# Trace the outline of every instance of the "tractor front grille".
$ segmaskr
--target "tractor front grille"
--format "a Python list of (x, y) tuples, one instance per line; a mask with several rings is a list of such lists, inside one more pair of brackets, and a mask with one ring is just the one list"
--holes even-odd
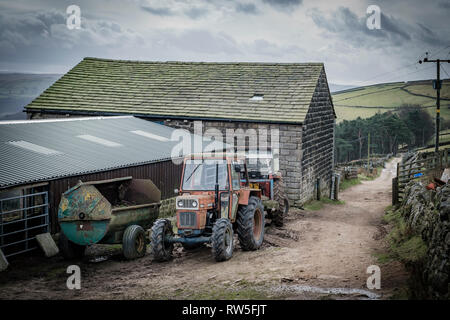
[[(194, 198), (177, 198), (176, 201), (176, 208), (179, 209), (183, 209), (198, 210), (199, 208), (199, 200)], [(195, 207), (194, 205), (195, 203)]]
[(180, 212), (179, 215), (179, 219), (180, 227), (195, 227), (196, 225), (196, 213), (194, 212)]

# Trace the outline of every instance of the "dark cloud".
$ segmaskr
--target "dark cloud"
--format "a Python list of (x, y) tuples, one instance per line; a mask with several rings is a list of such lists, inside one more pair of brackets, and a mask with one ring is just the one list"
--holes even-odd
[(370, 30), (366, 24), (367, 16), (359, 17), (347, 7), (340, 7), (330, 15), (332, 16), (325, 16), (322, 12), (317, 9), (311, 10), (308, 14), (317, 26), (337, 36), (342, 40), (351, 43), (356, 47), (399, 47), (408, 43), (414, 42), (417, 44), (423, 43), (434, 46), (439, 46), (447, 44), (435, 34), (431, 29), (420, 23), (416, 24), (411, 24), (406, 22), (391, 15), (387, 15), (381, 12), (381, 29)]
[(236, 6), (236, 10), (237, 12), (241, 12), (247, 14), (255, 14), (259, 13), (259, 11), (255, 5), (256, 4), (250, 3), (237, 3)]
[(40, 39), (45, 40), (51, 36), (52, 26), (58, 24), (65, 24), (66, 17), (62, 13), (51, 10), (52, 11), (41, 12), (33, 13), (35, 14), (28, 13), (21, 15), (13, 15), (0, 13), (0, 40), (2, 45), (6, 45), (6, 48), (14, 48), (23, 44), (30, 44), (34, 43)]
[(170, 48), (176, 47), (179, 50), (183, 51), (187, 50), (193, 52), (205, 54), (235, 54), (239, 52), (238, 46), (233, 38), (223, 33), (215, 34), (205, 30), (188, 30), (179, 35), (168, 32), (161, 34), (161, 41)]
[(448, 9), (450, 9), (450, 2), (446, 1), (441, 1), (443, 2), (440, 2), (438, 6), (441, 8)]
[[(395, 18), (391, 16), (388, 16), (383, 13), (381, 13), (381, 24), (382, 30), (395, 34), (406, 40), (411, 40), (411, 37), (406, 30), (406, 29), (410, 29), (409, 26)], [(369, 30), (367, 31), (371, 31), (373, 30)]]
[(170, 8), (165, 7), (153, 8), (155, 7), (145, 6), (141, 6), (140, 8), (145, 11), (154, 15), (163, 16), (172, 16), (173, 14), (173, 13), (170, 9)]
[(439, 37), (439, 35), (421, 23), (417, 23), (418, 27), (419, 27), (418, 30), (416, 34), (416, 38), (423, 42), (432, 46), (437, 47), (447, 46), (448, 44), (448, 40), (446, 41)]
[(200, 18), (207, 15), (208, 13), (208, 9), (199, 7), (193, 7), (195, 8), (191, 8), (183, 12), (187, 15), (187, 16), (193, 19), (195, 19)]
[(112, 21), (98, 20), (92, 20), (81, 17), (81, 29), (69, 30), (66, 25), (66, 13), (50, 10), (31, 13), (15, 14), (10, 12), (6, 14), (0, 13), (0, 62), (2, 70), (12, 68), (19, 70), (26, 68), (30, 71), (34, 70), (51, 71), (44, 66), (52, 65), (58, 68), (58, 73), (63, 68), (72, 66), (86, 56), (95, 56), (106, 57), (115, 50), (120, 50), (125, 47), (137, 47), (145, 41), (139, 34)]
[(264, 0), (262, 1), (273, 6), (281, 8), (289, 8), (293, 7), (298, 6), (301, 4), (302, 4), (303, 0)]

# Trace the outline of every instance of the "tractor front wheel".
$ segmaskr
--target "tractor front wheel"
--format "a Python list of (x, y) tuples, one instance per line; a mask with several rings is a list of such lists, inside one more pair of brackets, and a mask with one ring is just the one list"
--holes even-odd
[(158, 219), (154, 224), (152, 228), (151, 243), (152, 248), (152, 252), (154, 260), (161, 262), (170, 260), (172, 258), (173, 244), (166, 241), (166, 236), (173, 236), (173, 231), (171, 223), (168, 219)]
[(254, 250), (258, 249), (262, 245), (264, 237), (265, 227), (264, 208), (261, 201), (258, 197), (251, 196), (248, 201), (248, 205), (239, 207), (238, 212), (236, 223), (237, 223), (237, 231), (241, 247), (244, 251)]
[(217, 262), (228, 260), (232, 257), (233, 251), (233, 228), (231, 223), (228, 219), (224, 218), (219, 218), (215, 223), (213, 227), (212, 234), (211, 242), (212, 246), (212, 252), (215, 259)]

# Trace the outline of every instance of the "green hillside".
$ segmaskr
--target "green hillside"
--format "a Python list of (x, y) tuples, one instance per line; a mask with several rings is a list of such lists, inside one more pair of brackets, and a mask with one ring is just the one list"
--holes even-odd
[[(426, 108), (434, 116), (435, 112), (436, 96), (436, 92), (432, 87), (432, 80), (420, 81), (387, 83), (355, 88), (333, 93), (333, 100), (338, 119), (337, 121), (357, 119), (357, 117), (366, 118), (370, 117), (379, 112), (385, 112), (394, 110), (404, 104), (417, 104)], [(446, 79), (443, 83), (443, 87), (441, 91), (441, 116), (445, 119), (450, 119), (450, 80)]]

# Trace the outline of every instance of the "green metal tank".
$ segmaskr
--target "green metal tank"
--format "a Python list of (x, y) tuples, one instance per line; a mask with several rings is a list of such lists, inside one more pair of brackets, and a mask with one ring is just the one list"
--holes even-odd
[(148, 179), (135, 179), (129, 177), (98, 181), (84, 182), (80, 181), (77, 185), (66, 191), (62, 196), (58, 212), (58, 219), (62, 234), (70, 243), (63, 243), (62, 247), (63, 255), (65, 250), (73, 251), (74, 247), (83, 247), (98, 243), (114, 244), (121, 243), (125, 245), (126, 241), (142, 241), (143, 230), (149, 229), (158, 216), (161, 197), (160, 190)]

